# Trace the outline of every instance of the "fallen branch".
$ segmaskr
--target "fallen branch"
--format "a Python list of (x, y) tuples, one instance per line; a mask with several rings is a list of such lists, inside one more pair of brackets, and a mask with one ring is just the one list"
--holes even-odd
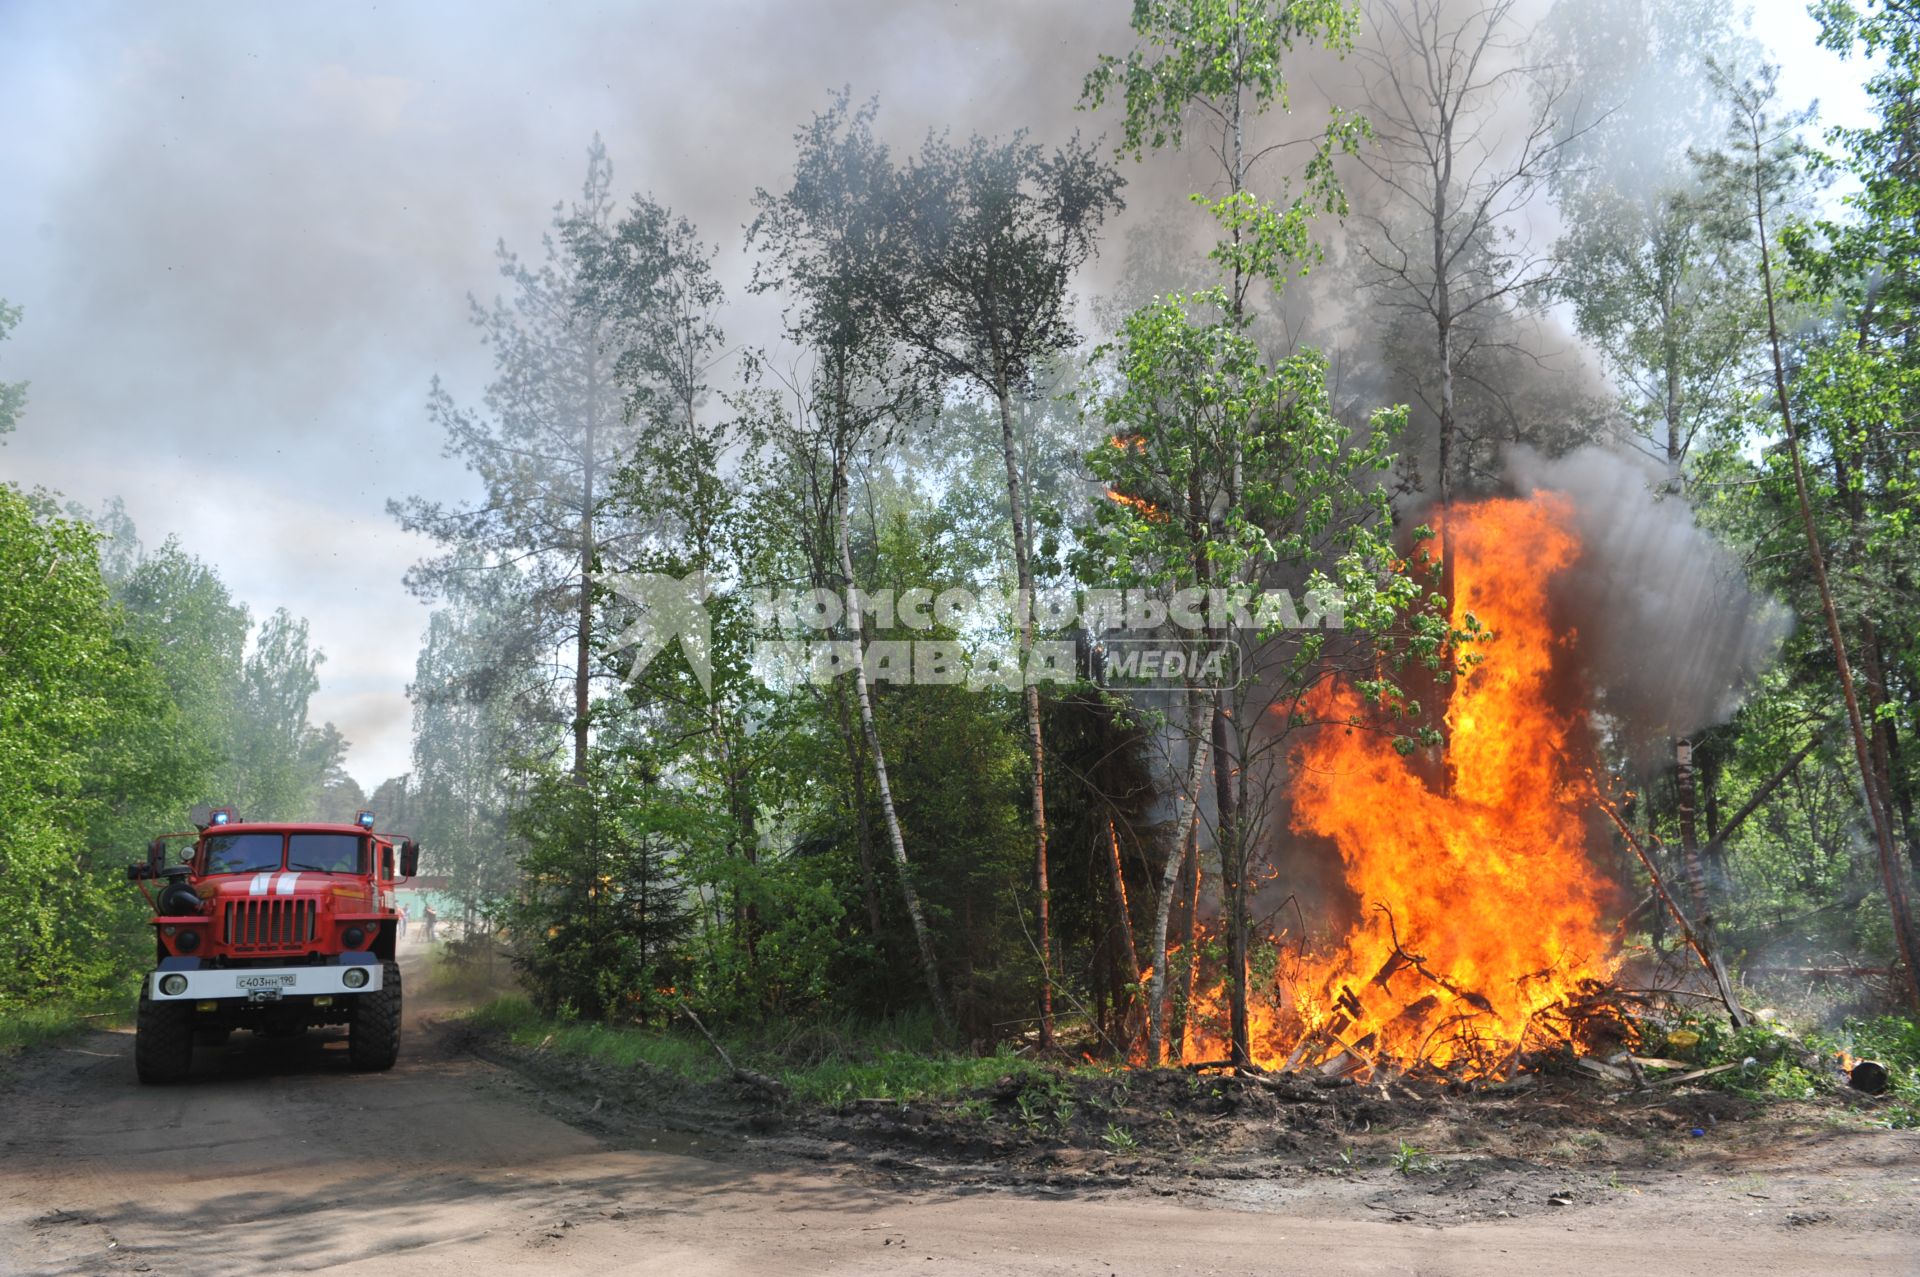
[(1733, 991), (1731, 980), (1718, 954), (1688, 918), (1666, 885), (1655, 863), (1629, 827), (1610, 803), (1603, 798), (1599, 803), (1647, 871), (1652, 884), (1680, 929), (1685, 940), (1698, 956), (1713, 980), (1720, 1000), (1726, 1008), (1736, 1028), (1746, 1028), (1751, 1021)]
[[(1402, 945), (1397, 934), (1397, 926), (1392, 910), (1382, 903), (1376, 903), (1375, 908), (1386, 916), (1395, 955), (1430, 981), (1482, 1012), (1492, 1013), (1493, 1008), (1489, 999), (1477, 992), (1461, 989), (1448, 980), (1428, 970), (1423, 956), (1410, 953)], [(1390, 964), (1375, 977), (1375, 982), (1385, 987), (1385, 978), (1391, 975)]]
[(739, 1067), (713, 1034), (709, 1031), (685, 999), (681, 997), (676, 1007), (696, 1028), (714, 1050), (725, 1066), (731, 1080), (747, 1084), (783, 1099), (789, 1094), (789, 1088), (781, 1081), (768, 1075)]
[(1652, 1083), (1653, 1086), (1675, 1086), (1731, 1070), (1740, 1067), (1738, 1063), (1728, 1063), (1706, 1068), (1700, 1069), (1673, 1077), (1660, 1079)]

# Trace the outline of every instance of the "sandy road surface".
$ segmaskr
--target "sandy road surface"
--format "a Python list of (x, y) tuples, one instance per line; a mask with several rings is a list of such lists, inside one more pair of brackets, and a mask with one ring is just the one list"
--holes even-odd
[(549, 1116), (514, 1075), (456, 1052), (416, 1021), (393, 1073), (361, 1076), (346, 1071), (342, 1041), (328, 1033), (277, 1044), (238, 1034), (228, 1048), (200, 1050), (195, 1079), (184, 1087), (140, 1088), (133, 1078), (130, 1034), (103, 1033), (22, 1059), (0, 1086), (0, 1273), (224, 1275), (306, 1271), (375, 1275), (835, 1273), (1202, 1274), (1687, 1274), (1920, 1273), (1920, 1238), (1841, 1226), (1787, 1229), (1736, 1208), (1674, 1211), (1668, 1201), (1631, 1198), (1571, 1215), (1444, 1228), (1189, 1204), (1133, 1192), (1054, 1199), (1001, 1193), (894, 1193), (827, 1171), (704, 1160), (683, 1136), (599, 1138)]

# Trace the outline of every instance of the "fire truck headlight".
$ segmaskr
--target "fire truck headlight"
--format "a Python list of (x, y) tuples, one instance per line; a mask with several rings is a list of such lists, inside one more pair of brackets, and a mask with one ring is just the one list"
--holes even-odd
[(351, 949), (358, 949), (363, 945), (365, 938), (365, 932), (360, 927), (349, 927), (343, 932), (342, 939), (344, 944)]
[(177, 996), (186, 992), (188, 985), (186, 976), (176, 973), (163, 976), (159, 984), (160, 991), (169, 996)]
[(174, 947), (182, 953), (190, 953), (197, 949), (200, 939), (197, 929), (191, 928), (184, 928), (174, 938)]
[[(347, 968), (342, 977), (344, 986), (350, 989), (361, 989), (368, 983), (369, 976), (366, 968), (361, 966)], [(181, 986), (184, 987), (184, 979)]]

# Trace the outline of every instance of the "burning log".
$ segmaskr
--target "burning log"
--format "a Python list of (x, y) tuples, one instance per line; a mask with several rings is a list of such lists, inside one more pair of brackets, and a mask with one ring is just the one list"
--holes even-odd
[(1889, 1080), (1887, 1070), (1881, 1062), (1870, 1060), (1863, 1060), (1854, 1064), (1848, 1073), (1850, 1086), (1867, 1094), (1880, 1095), (1886, 1091)]

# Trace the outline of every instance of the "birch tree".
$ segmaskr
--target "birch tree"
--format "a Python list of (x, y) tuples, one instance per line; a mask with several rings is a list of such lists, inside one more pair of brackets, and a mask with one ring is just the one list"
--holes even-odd
[[(1463, 7), (1436, 0), (1382, 1), (1366, 10), (1375, 34), (1358, 47), (1373, 145), (1358, 150), (1359, 164), (1379, 189), (1362, 218), (1368, 233), (1357, 239), (1371, 285), (1384, 305), (1424, 320), (1434, 342), (1427, 375), (1419, 379), (1426, 405), (1437, 421), (1436, 497), (1441, 509), (1450, 505), (1460, 472), (1456, 382), (1484, 339), (1476, 324), (1553, 278), (1550, 255), (1520, 232), (1520, 216), (1545, 189), (1572, 135), (1557, 123), (1567, 89), (1533, 56), (1515, 20), (1515, 0)], [(1441, 532), (1442, 592), (1450, 594), (1452, 580)]]
[[(1301, 0), (1283, 5), (1246, 0), (1141, 0), (1131, 22), (1139, 43), (1125, 56), (1103, 55), (1083, 85), (1082, 106), (1096, 109), (1116, 99), (1123, 108), (1120, 153), (1141, 161), (1148, 151), (1183, 148), (1193, 135), (1217, 168), (1217, 193), (1195, 192), (1190, 198), (1209, 212), (1224, 235), (1209, 255), (1227, 276), (1222, 306), (1233, 328), (1249, 324), (1251, 288), (1262, 280), (1277, 290), (1293, 274), (1321, 257), (1312, 229), (1317, 216), (1347, 212), (1346, 197), (1334, 171), (1335, 156), (1351, 152), (1366, 134), (1365, 123), (1334, 109), (1326, 126), (1294, 138), (1256, 138), (1252, 131), (1269, 111), (1290, 114), (1289, 55), (1302, 43), (1343, 51), (1351, 48), (1358, 24), (1356, 10), (1339, 0)], [(1234, 776), (1241, 774), (1239, 730), (1221, 694), (1196, 707), (1189, 730), (1189, 772), (1179, 790), (1180, 849), (1166, 868), (1155, 914), (1154, 974), (1149, 1002), (1150, 1048), (1156, 1060), (1164, 1037), (1167, 927), (1182, 855), (1197, 854), (1199, 787), (1211, 764), (1228, 933), (1228, 987), (1236, 1060), (1246, 1062), (1246, 956), (1238, 870), (1245, 833)], [(1232, 584), (1204, 548), (1224, 512), (1239, 506), (1245, 493), (1244, 433), (1228, 431), (1220, 492), (1179, 489), (1167, 510), (1191, 530), (1188, 571), (1197, 584)], [(1211, 330), (1164, 368), (1157, 362), (1188, 342), (1169, 340), (1168, 311), (1149, 306), (1125, 347), (1141, 351), (1150, 330), (1158, 333), (1158, 352), (1143, 355), (1139, 370), (1155, 367), (1158, 394), (1175, 393), (1158, 377), (1199, 372), (1211, 359), (1200, 352), (1222, 338)], [(1297, 176), (1266, 173), (1282, 159), (1293, 160)], [(1255, 170), (1277, 198), (1254, 191)]]
[[(812, 360), (812, 371), (797, 385), (793, 430), (806, 451), (824, 455), (829, 478), (828, 510), (845, 606), (845, 622), (864, 649), (863, 608), (853, 564), (848, 471), (857, 454), (917, 417), (926, 405), (927, 389), (922, 370), (904, 359), (880, 304), (896, 265), (888, 257), (883, 222), (895, 176), (888, 150), (871, 135), (875, 103), (853, 107), (844, 92), (798, 133), (794, 183), (779, 196), (760, 189), (748, 238), (766, 251), (755, 267), (754, 288), (785, 291), (791, 300), (786, 313), (788, 335)], [(864, 659), (854, 661), (852, 675), (861, 731), (872, 768), (876, 793), (932, 1006), (950, 1022), (931, 931), (917, 890), (879, 734)]]
[[(903, 266), (897, 286), (878, 290), (896, 338), (925, 357), (934, 369), (987, 395), (999, 412), (1016, 582), (1022, 601), (1034, 598), (1033, 525), (1026, 497), (1029, 478), (1015, 420), (1014, 400), (1028, 391), (1041, 367), (1076, 344), (1069, 290), (1075, 272), (1095, 253), (1100, 226), (1122, 206), (1118, 172), (1077, 139), (1049, 154), (1020, 135), (999, 143), (975, 135), (962, 146), (932, 136), (899, 175), (890, 210), (890, 239)], [(1031, 764), (1030, 789), (1040, 964), (1040, 1035), (1044, 1046), (1053, 1044), (1052, 947), (1049, 902), (1044, 748), (1039, 687), (1027, 677), (1023, 690)], [(1030, 667), (1034, 638), (1032, 606), (1017, 607), (1018, 661), (1023, 675)]]

